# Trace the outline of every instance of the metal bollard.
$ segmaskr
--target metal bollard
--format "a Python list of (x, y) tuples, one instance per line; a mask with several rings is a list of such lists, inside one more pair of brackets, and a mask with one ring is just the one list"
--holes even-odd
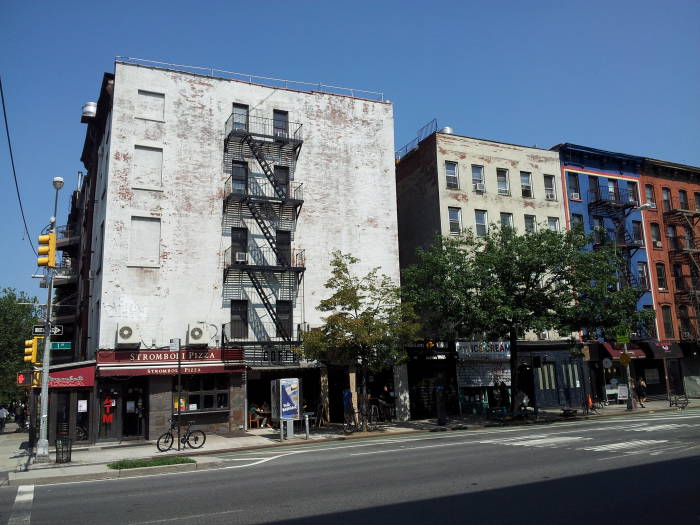
[(304, 415), (305, 425), (305, 430), (306, 438), (308, 441), (309, 437), (309, 418), (308, 414), (306, 414)]
[(280, 441), (283, 442), (284, 440), (284, 420), (282, 419), (279, 420), (280, 432)]

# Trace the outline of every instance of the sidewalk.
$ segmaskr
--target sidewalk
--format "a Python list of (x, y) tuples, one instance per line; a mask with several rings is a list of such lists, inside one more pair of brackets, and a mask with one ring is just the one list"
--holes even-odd
[[(216, 453), (266, 448), (292, 444), (299, 445), (337, 440), (364, 438), (374, 438), (418, 432), (461, 430), (471, 430), (494, 426), (515, 426), (553, 423), (558, 421), (593, 420), (610, 416), (626, 416), (677, 410), (669, 407), (668, 401), (652, 401), (634, 410), (627, 410), (625, 404), (609, 405), (593, 414), (584, 417), (580, 410), (574, 417), (564, 417), (559, 409), (540, 410), (537, 421), (531, 414), (527, 420), (517, 419), (503, 423), (490, 421), (479, 415), (450, 418), (444, 426), (438, 426), (435, 419), (382, 424), (378, 431), (345, 435), (340, 425), (333, 425), (311, 430), (309, 440), (305, 440), (305, 433), (296, 431), (294, 438), (280, 443), (279, 432), (271, 429), (253, 429), (240, 436), (229, 437), (209, 433), (203, 449), (172, 450), (164, 453), (158, 451), (154, 441), (134, 443), (124, 442), (73, 447), (71, 464), (55, 464), (55, 452), (51, 450), (51, 461), (47, 463), (29, 463), (27, 453), (20, 447), (27, 439), (27, 433), (7, 433), (0, 437), (0, 471), (8, 471), (7, 482), (0, 472), (0, 485), (41, 484), (94, 479), (110, 479), (166, 472), (187, 471), (215, 468), (231, 464), (225, 460), (217, 457)], [(185, 456), (194, 458), (197, 464), (187, 464), (124, 470), (107, 469), (107, 463), (123, 459), (139, 459), (165, 456)], [(688, 408), (698, 408), (700, 404), (699, 400), (692, 400)], [(7, 430), (14, 429), (14, 425), (9, 424)]]

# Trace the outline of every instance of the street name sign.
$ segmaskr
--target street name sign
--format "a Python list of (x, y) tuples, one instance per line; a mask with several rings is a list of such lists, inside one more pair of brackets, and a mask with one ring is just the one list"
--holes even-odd
[(51, 345), (51, 350), (68, 350), (72, 349), (72, 343), (70, 342), (52, 342)]

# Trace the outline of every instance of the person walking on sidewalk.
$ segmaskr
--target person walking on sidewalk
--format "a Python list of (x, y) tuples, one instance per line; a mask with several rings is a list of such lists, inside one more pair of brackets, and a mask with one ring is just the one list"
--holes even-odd
[(638, 400), (642, 408), (645, 408), (644, 404), (647, 398), (647, 387), (646, 383), (643, 378), (640, 378), (636, 387), (636, 392)]
[(4, 430), (6, 419), (9, 415), (9, 411), (7, 410), (5, 406), (1, 406), (0, 409), (0, 434), (4, 433)]

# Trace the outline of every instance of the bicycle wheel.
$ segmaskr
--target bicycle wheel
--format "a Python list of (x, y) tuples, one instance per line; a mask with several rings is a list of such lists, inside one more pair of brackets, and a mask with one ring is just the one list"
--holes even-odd
[(164, 452), (169, 450), (172, 448), (174, 440), (172, 432), (165, 432), (158, 438), (157, 443), (157, 447), (159, 451)]
[(372, 405), (370, 412), (367, 423), (369, 431), (373, 431), (377, 430), (378, 426), (379, 418), (378, 407)]
[(200, 448), (204, 445), (206, 440), (206, 436), (204, 432), (200, 430), (193, 430), (188, 434), (187, 439), (187, 444), (192, 448)]

